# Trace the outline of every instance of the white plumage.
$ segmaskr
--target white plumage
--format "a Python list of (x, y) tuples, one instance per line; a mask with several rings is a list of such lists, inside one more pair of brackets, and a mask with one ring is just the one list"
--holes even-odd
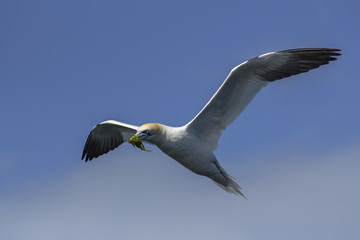
[(193, 172), (208, 177), (225, 190), (232, 193), (243, 195), (235, 179), (228, 174), (220, 165), (213, 152), (217, 147), (218, 141), (223, 130), (236, 119), (239, 114), (243, 111), (257, 93), (270, 82), (311, 70), (336, 59), (340, 54), (338, 49), (316, 48), (309, 49), (296, 49), (267, 53), (236, 66), (230, 73), (224, 82), (207, 104), (189, 123), (181, 127), (172, 127), (156, 123), (148, 123), (139, 127), (111, 120), (100, 123), (93, 128), (88, 137), (83, 152), (82, 159), (91, 160), (116, 148), (135, 134), (142, 140), (156, 145), (166, 154)]

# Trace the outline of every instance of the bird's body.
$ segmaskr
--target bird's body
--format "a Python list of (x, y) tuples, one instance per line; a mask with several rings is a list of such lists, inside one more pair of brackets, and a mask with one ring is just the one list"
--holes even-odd
[(179, 127), (172, 127), (168, 126), (160, 125), (163, 130), (162, 139), (150, 140), (150, 143), (156, 144), (160, 150), (172, 158), (177, 161), (185, 167), (197, 174), (209, 177), (210, 178), (217, 182), (226, 182), (228, 175), (221, 175), (226, 173), (219, 170), (219, 165), (213, 152), (201, 141), (195, 136), (188, 131), (187, 126)]
[(155, 145), (166, 154), (190, 170), (197, 174), (208, 177), (225, 190), (232, 193), (244, 196), (234, 178), (229, 175), (220, 165), (213, 152), (217, 147), (218, 140), (222, 132), (245, 108), (257, 93), (270, 82), (311, 70), (336, 59), (334, 56), (340, 55), (337, 49), (316, 48), (318, 49), (296, 49), (264, 54), (243, 63), (234, 68), (221, 86), (204, 108), (187, 124), (181, 127), (172, 127), (156, 123), (148, 123), (139, 127), (112, 120), (106, 121), (95, 126), (90, 133), (85, 145), (82, 157), (87, 161), (97, 157), (112, 150), (130, 138), (134, 134), (142, 140)]

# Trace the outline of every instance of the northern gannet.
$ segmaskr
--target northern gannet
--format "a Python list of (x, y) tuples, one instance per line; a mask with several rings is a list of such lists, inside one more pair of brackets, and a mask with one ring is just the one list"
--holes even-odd
[(142, 140), (155, 145), (166, 154), (190, 170), (197, 174), (208, 177), (227, 192), (243, 195), (235, 179), (224, 170), (217, 160), (213, 152), (217, 147), (219, 138), (223, 130), (236, 119), (258, 92), (270, 82), (311, 70), (337, 59), (339, 49), (317, 48), (296, 49), (267, 53), (244, 62), (232, 69), (230, 73), (221, 86), (201, 111), (188, 123), (181, 127), (172, 127), (157, 123), (146, 123), (140, 127), (112, 120), (105, 121), (98, 124), (91, 130), (84, 147), (82, 157), (87, 162), (114, 149), (129, 139), (134, 134)]

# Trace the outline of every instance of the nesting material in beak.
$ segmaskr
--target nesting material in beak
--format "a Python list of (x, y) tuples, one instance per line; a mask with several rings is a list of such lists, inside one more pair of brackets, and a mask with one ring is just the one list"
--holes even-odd
[(134, 135), (132, 136), (131, 136), (128, 142), (134, 146), (132, 147), (135, 147), (141, 149), (142, 151), (151, 152), (150, 150), (146, 150), (141, 140), (138, 136)]

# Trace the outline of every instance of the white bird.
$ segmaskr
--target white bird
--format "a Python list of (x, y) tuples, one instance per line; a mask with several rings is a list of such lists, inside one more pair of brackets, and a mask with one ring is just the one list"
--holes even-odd
[(235, 179), (228, 174), (220, 165), (213, 152), (217, 147), (219, 138), (223, 130), (236, 119), (258, 92), (270, 82), (311, 70), (335, 60), (340, 54), (338, 49), (316, 48), (296, 49), (267, 53), (247, 61), (233, 68), (228, 76), (220, 87), (203, 109), (188, 123), (181, 127), (172, 127), (157, 123), (148, 123), (139, 127), (112, 120), (105, 121), (96, 125), (89, 134), (83, 151), (82, 158), (88, 161), (112, 150), (130, 138), (134, 134), (144, 141), (155, 145), (166, 154), (193, 172), (210, 178), (223, 189), (231, 193), (243, 195)]

